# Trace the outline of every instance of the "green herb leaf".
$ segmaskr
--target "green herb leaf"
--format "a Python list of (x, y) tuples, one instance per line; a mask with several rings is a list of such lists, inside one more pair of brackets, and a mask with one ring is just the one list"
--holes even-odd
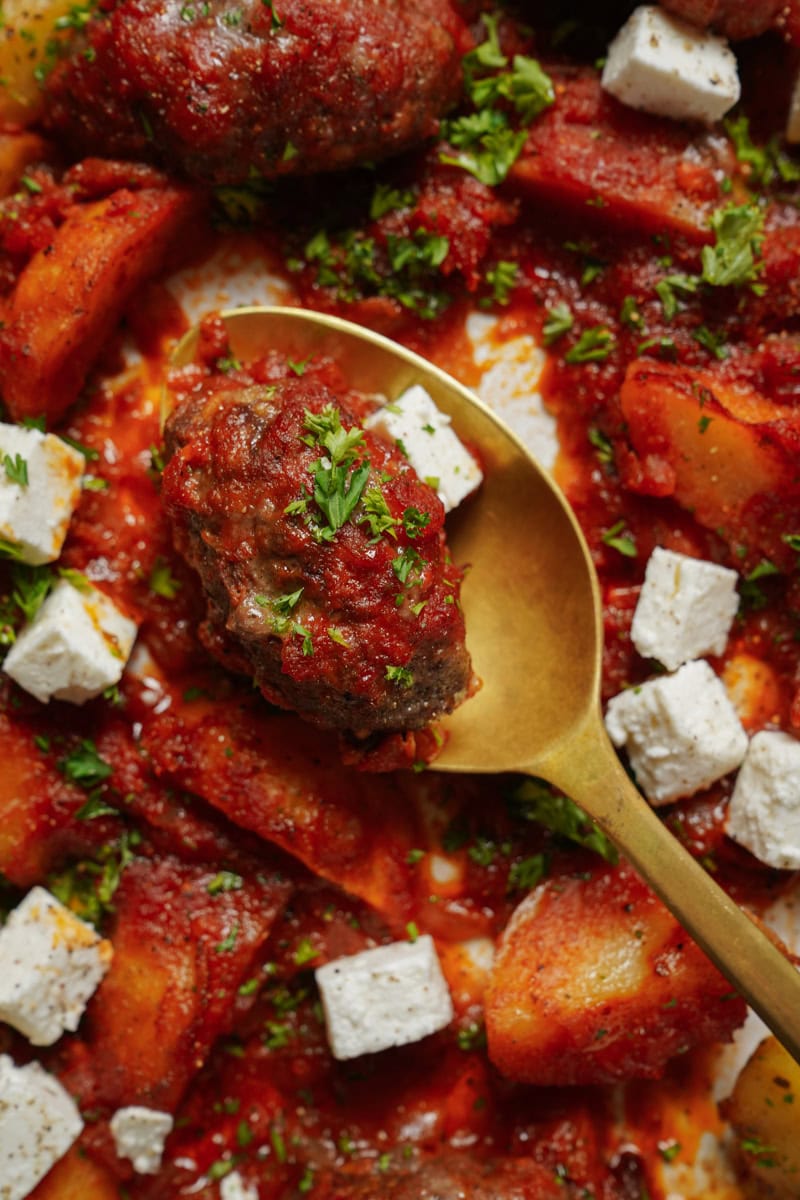
[(564, 356), (565, 362), (572, 364), (580, 364), (605, 360), (615, 348), (616, 343), (610, 330), (603, 326), (595, 326), (582, 334), (578, 341)]
[(406, 667), (398, 665), (387, 665), (385, 671), (385, 679), (389, 682), (395, 683), (407, 689), (412, 688), (414, 681), (414, 677), (412, 672)]
[(12, 458), (7, 452), (3, 458), (3, 464), (5, 471), (6, 478), (12, 483), (20, 487), (27, 487), (29, 482), (27, 461), (18, 453)]
[(616, 550), (625, 557), (636, 557), (637, 553), (636, 542), (630, 534), (622, 534), (625, 524), (624, 520), (621, 520), (601, 535), (603, 543)]
[(716, 238), (714, 247), (704, 246), (702, 250), (702, 280), (714, 287), (739, 286), (755, 282), (764, 264), (758, 260), (763, 239), (764, 212), (753, 204), (747, 204), (739, 206), (731, 205), (719, 210), (712, 215), (710, 223)]
[(89, 790), (106, 780), (113, 772), (112, 766), (98, 754), (95, 742), (85, 738), (81, 743), (58, 763), (58, 768), (67, 780)]
[(509, 796), (509, 808), (513, 816), (541, 824), (553, 832), (597, 853), (612, 864), (618, 861), (618, 851), (608, 837), (567, 797), (555, 795), (543, 781), (528, 779), (518, 786)]
[(543, 339), (546, 346), (550, 345), (570, 330), (574, 324), (574, 318), (568, 305), (561, 301), (552, 309), (548, 311), (546, 320), (543, 327)]
[(243, 887), (244, 881), (241, 875), (228, 870), (221, 870), (209, 882), (206, 889), (209, 895), (214, 896), (232, 891), (239, 890)]

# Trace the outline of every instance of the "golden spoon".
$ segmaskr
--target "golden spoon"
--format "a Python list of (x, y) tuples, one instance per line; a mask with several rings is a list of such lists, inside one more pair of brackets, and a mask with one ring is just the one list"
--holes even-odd
[[(489, 773), (518, 772), (544, 778), (569, 795), (618, 846), (689, 933), (800, 1062), (800, 973), (676, 840), (631, 783), (606, 734), (598, 701), (603, 639), (599, 585), (583, 535), (563, 496), (519, 441), (467, 388), (411, 351), (371, 331), (335, 317), (299, 309), (252, 307), (223, 312), (232, 355), (246, 363), (276, 348), (298, 359), (316, 352), (336, 358), (354, 388), (395, 398), (418, 382), (453, 419), (460, 435), (480, 448), (486, 476), (478, 497), (448, 519), (448, 539), (456, 562), (471, 564), (462, 589), (469, 649), (483, 688), (444, 722), (449, 739), (432, 769), (448, 772)], [(175, 367), (194, 361), (198, 334), (196, 327), (181, 340), (172, 359)]]

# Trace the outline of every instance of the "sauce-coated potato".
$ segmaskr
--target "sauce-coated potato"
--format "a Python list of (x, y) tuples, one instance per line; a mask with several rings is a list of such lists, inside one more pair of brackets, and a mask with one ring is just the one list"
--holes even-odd
[[(39, 79), (54, 59), (57, 42), (66, 37), (69, 29), (80, 22), (83, 6), (76, 6), (72, 0), (3, 0), (0, 33), (0, 121), (25, 123), (35, 118), (42, 107), (42, 95)], [(60, 29), (61, 24), (68, 26), (66, 31)]]
[(747, 1172), (750, 1193), (755, 1196), (777, 1200), (792, 1200), (800, 1195), (800, 1065), (792, 1059), (774, 1037), (769, 1037), (760, 1044), (738, 1077), (733, 1093), (724, 1106), (724, 1112), (736, 1132), (739, 1153)]

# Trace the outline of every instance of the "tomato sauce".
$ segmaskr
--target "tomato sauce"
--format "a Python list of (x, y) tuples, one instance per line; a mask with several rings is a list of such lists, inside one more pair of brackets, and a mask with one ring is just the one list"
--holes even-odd
[[(164, 499), (176, 499), (158, 419), (170, 351), (187, 325), (171, 271), (202, 266), (219, 250), (266, 258), (296, 301), (380, 329), (478, 385), (465, 321), (478, 310), (495, 316), (497, 343), (527, 333), (549, 348), (540, 388), (562, 446), (555, 470), (586, 534), (601, 584), (605, 628), (604, 699), (654, 674), (630, 642), (630, 626), (649, 554), (658, 545), (736, 568), (742, 604), (724, 656), (711, 661), (735, 697), (745, 728), (800, 732), (798, 394), (799, 165), (788, 148), (755, 135), (761, 116), (746, 95), (754, 143), (732, 130), (703, 131), (625, 110), (602, 93), (591, 55), (544, 27), (535, 34), (505, 15), (497, 27), (507, 57), (536, 51), (553, 82), (553, 100), (532, 123), (521, 156), (497, 188), (443, 160), (436, 144), (342, 176), (220, 193), (175, 183), (150, 167), (94, 159), (63, 169), (54, 153), (0, 204), (0, 382), (12, 417), (39, 416), (84, 447), (88, 480), (59, 566), (82, 572), (140, 624), (136, 659), (117, 690), (84, 706), (40, 705), (6, 681), (0, 691), (0, 868), (5, 909), (41, 882), (113, 940), (115, 962), (77, 1031), (41, 1054), (0, 1025), (0, 1048), (21, 1063), (37, 1056), (77, 1098), (86, 1126), (78, 1145), (34, 1192), (35, 1200), (216, 1198), (234, 1171), (262, 1200), (457, 1197), (477, 1199), (666, 1197), (666, 1164), (692, 1168), (702, 1132), (723, 1133), (710, 1090), (717, 1047), (743, 1022), (745, 1007), (665, 910), (566, 799), (534, 780), (442, 777), (419, 770), (363, 771), (344, 763), (336, 735), (271, 706), (241, 674), (210, 657), (206, 604), (197, 572), (175, 548)], [(339, 1064), (329, 1051), (312, 970), (326, 961), (425, 932), (434, 935), (457, 1014), (451, 1027), (422, 1043)], [(790, 873), (771, 870), (725, 836), (731, 777), (662, 811), (668, 827), (734, 897), (761, 914), (792, 885)], [(177, 1118), (158, 1175), (138, 1175), (114, 1152), (108, 1118), (128, 1103), (164, 1109)], [(9, 560), (0, 563), (0, 638), (12, 641), (39, 575)], [(442, 597), (461, 569), (439, 559), (426, 618), (440, 637), (453, 637), (453, 608)], [(753, 229), (738, 245), (750, 265), (734, 283), (713, 283), (730, 269), (719, 214), (729, 208)], [(358, 556), (348, 542), (328, 563), (329, 594), (350, 592)], [(300, 638), (290, 669), (338, 676), (335, 641), (310, 666)], [(273, 384), (271, 366), (232, 368), (219, 388)], [(770, 40), (744, 51), (754, 76), (769, 70)], [(281, 479), (280, 504), (296, 497), (303, 459)], [(437, 547), (443, 514), (414, 495)], [(330, 383), (335, 367), (316, 363), (309, 376)], [(485, 34), (474, 5), (468, 16), (476, 42)], [(35, 370), (16, 370), (33, 344)], [(369, 765), (396, 767), (394, 754)]]

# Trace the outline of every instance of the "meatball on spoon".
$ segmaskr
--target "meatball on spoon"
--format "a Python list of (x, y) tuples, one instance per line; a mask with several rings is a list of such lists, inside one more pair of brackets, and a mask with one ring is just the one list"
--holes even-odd
[[(604, 730), (599, 699), (603, 630), (599, 587), (584, 537), (562, 494), (507, 427), (458, 382), (413, 353), (379, 335), (335, 317), (291, 309), (249, 308), (223, 314), (232, 351), (245, 362), (279, 347), (335, 356), (355, 387), (395, 397), (412, 384), (420, 383), (451, 418), (461, 437), (480, 447), (486, 477), (480, 493), (468, 508), (454, 514), (448, 536), (454, 560), (471, 565), (462, 590), (470, 654), (483, 687), (444, 721), (448, 739), (432, 769), (448, 772), (487, 773), (518, 772), (544, 778), (568, 794), (611, 837), (691, 935), (799, 1061), (800, 1057), (800, 974), (766, 936), (681, 846), (631, 783)], [(177, 363), (191, 362), (198, 339), (193, 330), (178, 347)]]

